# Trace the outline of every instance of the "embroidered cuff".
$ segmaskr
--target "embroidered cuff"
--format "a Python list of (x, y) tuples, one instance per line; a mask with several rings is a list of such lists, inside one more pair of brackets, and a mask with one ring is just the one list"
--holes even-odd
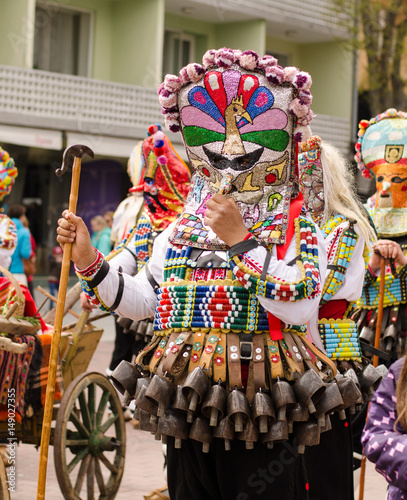
[(104, 260), (103, 254), (102, 254), (95, 248), (93, 248), (94, 251), (96, 255), (95, 261), (89, 266), (83, 270), (79, 270), (76, 265), (75, 263), (74, 267), (75, 271), (79, 276), (86, 278), (90, 278), (95, 274), (96, 274), (102, 265), (102, 261)]

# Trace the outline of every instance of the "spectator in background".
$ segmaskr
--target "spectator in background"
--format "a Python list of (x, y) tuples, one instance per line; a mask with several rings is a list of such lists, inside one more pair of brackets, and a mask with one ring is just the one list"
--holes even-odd
[(111, 245), (110, 250), (113, 250), (115, 243), (115, 241), (113, 237), (113, 228), (112, 230), (113, 224), (114, 211), (106, 211), (103, 216), (107, 226), (110, 230)]
[(113, 219), (114, 213), (113, 211), (106, 211), (103, 216), (107, 226), (110, 228), (112, 228)]
[(110, 236), (111, 232), (111, 228), (107, 226), (104, 217), (100, 215), (96, 215), (91, 220), (91, 227), (92, 233), (91, 240), (92, 246), (98, 250), (104, 255), (108, 255), (111, 250), (111, 241)]
[(30, 231), (30, 235), (31, 249), (32, 249), (30, 257), (27, 259), (23, 259), (23, 264), (24, 272), (27, 278), (27, 285), (30, 292), (33, 297), (34, 297), (33, 277), (36, 271), (36, 242), (30, 230), (28, 217), (27, 219), (26, 215), (23, 220), (23, 224), (25, 228), (26, 228)]
[(12, 220), (16, 226), (17, 230), (17, 246), (12, 258), (10, 267), (10, 271), (16, 278), (19, 281), (27, 286), (28, 284), (26, 275), (24, 269), (23, 259), (29, 259), (31, 255), (32, 251), (30, 232), (25, 226), (24, 224), (28, 224), (26, 216), (26, 207), (20, 203), (9, 207), (7, 211), (7, 214)]
[(53, 248), (53, 251), (49, 258), (49, 267), (48, 280), (49, 290), (51, 294), (55, 297), (57, 297), (59, 289), (60, 278), (62, 262), (63, 252), (61, 247), (58, 245)]

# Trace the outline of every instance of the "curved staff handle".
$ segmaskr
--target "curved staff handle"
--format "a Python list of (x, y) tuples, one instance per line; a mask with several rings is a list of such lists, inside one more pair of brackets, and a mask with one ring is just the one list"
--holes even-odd
[[(385, 281), (385, 260), (382, 256), (381, 260), (380, 273), (381, 278), (380, 287), (378, 309), (375, 337), (375, 348), (380, 350), (380, 343), (381, 331), (383, 315), (384, 295)], [(366, 457), (362, 449), (361, 466), (359, 485), (359, 496), (358, 500), (364, 500), (364, 489), (366, 466)], [(373, 366), (376, 367), (378, 366), (379, 359), (377, 355), (374, 355), (373, 360)], [(368, 412), (367, 410), (366, 420), (367, 420)], [(369, 404), (368, 409), (369, 411)]]
[[(49, 445), (55, 389), (56, 373), (64, 311), (65, 302), (69, 276), (70, 264), (72, 248), (72, 243), (65, 243), (63, 249), (63, 257), (60, 276), (60, 284), (56, 308), (54, 327), (52, 338), (49, 363), (49, 367), (41, 437), (40, 454), (37, 494), (37, 500), (44, 500), (45, 496), (46, 477)], [(68, 167), (68, 162), (71, 156), (75, 156), (72, 171), (71, 187), (69, 199), (69, 211), (75, 214), (77, 205), (79, 186), (81, 167), (81, 160), (84, 155), (88, 155), (94, 159), (94, 153), (89, 147), (82, 145), (74, 145), (67, 148), (64, 153), (62, 167), (56, 171), (56, 175), (63, 175)]]

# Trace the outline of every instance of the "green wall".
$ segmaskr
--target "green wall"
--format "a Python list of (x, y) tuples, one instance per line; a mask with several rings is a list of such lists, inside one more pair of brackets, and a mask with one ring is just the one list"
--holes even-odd
[(224, 47), (243, 50), (253, 50), (259, 54), (264, 54), (265, 50), (266, 32), (266, 25), (264, 20), (258, 19), (239, 22), (219, 24), (215, 25), (216, 31), (216, 48)]
[(352, 54), (338, 43), (330, 43), (312, 44), (301, 46), (300, 57), (300, 68), (310, 73), (313, 81), (311, 90), (314, 97), (312, 105), (313, 112), (323, 114), (336, 116), (350, 119), (352, 112)]
[(164, 22), (165, 0), (122, 0), (112, 3), (112, 45), (111, 80), (153, 88), (158, 86), (161, 81)]
[(3, 27), (0, 31), (0, 64), (24, 68), (32, 68), (33, 43), (35, 4), (34, 0), (1, 0), (1, 18)]

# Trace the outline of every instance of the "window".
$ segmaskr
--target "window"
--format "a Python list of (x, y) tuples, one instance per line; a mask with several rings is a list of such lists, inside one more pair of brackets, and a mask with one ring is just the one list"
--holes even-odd
[(274, 57), (278, 60), (278, 64), (282, 67), (285, 67), (289, 66), (289, 56), (286, 54), (279, 53), (277, 52), (267, 51), (266, 53), (273, 56)]
[(163, 74), (164, 76), (169, 73), (173, 74), (177, 74), (181, 68), (193, 61), (194, 49), (194, 36), (183, 33), (178, 31), (166, 30), (164, 37), (163, 64)]
[(74, 75), (89, 76), (92, 17), (90, 12), (62, 7), (56, 4), (38, 2), (36, 8), (34, 47), (34, 69), (38, 69)]

